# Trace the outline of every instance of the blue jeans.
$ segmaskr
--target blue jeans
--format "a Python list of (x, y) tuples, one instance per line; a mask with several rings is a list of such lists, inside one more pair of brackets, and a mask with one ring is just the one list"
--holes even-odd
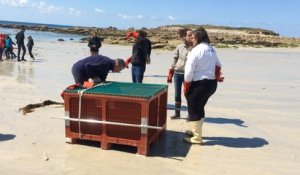
[(182, 85), (184, 81), (184, 74), (180, 74), (175, 72), (174, 75), (174, 79), (175, 95), (175, 102), (182, 102), (181, 96), (182, 90)]
[(144, 74), (146, 67), (134, 66), (132, 66), (132, 82), (135, 83), (142, 83), (144, 75)]

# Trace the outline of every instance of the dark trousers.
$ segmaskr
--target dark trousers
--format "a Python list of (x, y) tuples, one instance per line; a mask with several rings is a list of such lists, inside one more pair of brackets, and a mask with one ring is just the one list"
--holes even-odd
[(32, 46), (28, 46), (28, 51), (31, 58), (35, 58), (34, 57), (32, 53), (32, 49), (33, 47)]
[(2, 60), (3, 48), (0, 48), (0, 60)]
[(182, 102), (181, 96), (182, 92), (182, 87), (184, 80), (184, 74), (180, 74), (175, 72), (174, 76), (174, 80), (175, 96), (175, 102)]
[(72, 73), (74, 80), (76, 84), (80, 84), (82, 85), (85, 83), (83, 82), (88, 80), (88, 78), (81, 75), (83, 74), (78, 70), (76, 68), (72, 67)]
[(12, 58), (11, 54), (12, 48), (10, 47), (11, 48), (6, 48), (5, 51), (6, 59)]
[(132, 66), (132, 82), (135, 83), (142, 83), (144, 75), (145, 69), (147, 68), (143, 67), (137, 66)]
[(26, 49), (24, 43), (20, 43), (20, 45), (18, 42), (18, 60), (20, 60), (20, 57), (21, 47), (23, 51), (22, 58), (23, 61), (24, 59), (24, 57), (26, 53)]
[(188, 116), (189, 114), (188, 120), (192, 121), (196, 121), (200, 120), (205, 117), (205, 109), (204, 109), (207, 102), (210, 97), (210, 96), (214, 94), (217, 88), (217, 81), (215, 80), (199, 80), (201, 81), (196, 81), (192, 82), (191, 86), (187, 94), (188, 112)]

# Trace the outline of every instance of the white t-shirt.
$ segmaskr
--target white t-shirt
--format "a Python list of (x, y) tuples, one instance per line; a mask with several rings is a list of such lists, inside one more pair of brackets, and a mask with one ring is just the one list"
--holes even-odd
[(210, 79), (211, 80), (215, 79), (215, 66), (217, 65), (221, 67), (221, 64), (217, 56), (215, 49), (210, 45), (206, 43), (201, 43), (196, 46), (189, 52), (185, 67), (184, 81), (188, 82), (195, 81), (206, 79)]

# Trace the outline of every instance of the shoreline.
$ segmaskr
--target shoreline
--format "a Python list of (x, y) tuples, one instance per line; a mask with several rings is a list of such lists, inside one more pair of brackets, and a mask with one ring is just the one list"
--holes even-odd
[[(211, 39), (213, 45), (218, 48), (231, 48), (250, 47), (258, 48), (262, 47), (271, 48), (300, 48), (300, 38), (287, 37), (283, 37), (279, 36), (275, 32), (262, 29), (248, 28), (235, 28), (229, 27), (217, 26), (203, 25), (208, 28), (206, 28)], [(98, 35), (104, 39), (104, 43), (109, 44), (130, 45), (134, 41), (126, 39), (126, 32), (131, 31), (136, 29), (130, 28), (126, 30), (120, 30), (114, 27), (103, 28), (91, 27), (67, 27), (55, 28), (45, 25), (36, 25), (34, 26), (25, 26), (26, 30), (30, 30), (46, 32), (52, 32), (66, 34), (74, 34), (84, 36), (80, 39), (84, 42), (90, 35), (92, 31), (97, 31)], [(202, 25), (173, 25), (169, 26), (161, 26), (156, 28), (144, 29), (148, 34), (148, 38), (152, 41), (152, 45), (153, 49), (159, 49), (174, 50), (181, 41), (178, 37), (177, 31), (181, 28), (190, 28), (193, 30)], [(7, 24), (0, 24), (0, 27), (9, 28), (19, 29), (25, 25)]]

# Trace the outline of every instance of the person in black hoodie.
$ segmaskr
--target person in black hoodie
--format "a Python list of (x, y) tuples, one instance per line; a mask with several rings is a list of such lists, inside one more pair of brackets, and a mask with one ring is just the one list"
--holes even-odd
[(99, 53), (99, 49), (102, 45), (102, 43), (100, 43), (104, 40), (102, 38), (98, 37), (96, 31), (93, 31), (92, 33), (92, 37), (89, 39), (88, 46), (90, 49), (91, 55), (97, 55)]
[(129, 32), (131, 33), (127, 33), (127, 38), (131, 37), (131, 36), (135, 38), (135, 40), (134, 44), (132, 48), (132, 56), (126, 60), (126, 67), (128, 67), (128, 65), (131, 61), (132, 67), (131, 71), (132, 73), (132, 82), (135, 83), (142, 83), (144, 75), (144, 73), (146, 69), (147, 51), (148, 47), (146, 39), (139, 34), (141, 33), (135, 32)]
[[(25, 36), (24, 34), (25, 30), (24, 26), (21, 30), (21, 31), (18, 32), (16, 36), (17, 43), (18, 47), (18, 61), (26, 61), (24, 58), (24, 57), (26, 53), (26, 49), (24, 43)], [(20, 60), (20, 57), (21, 47), (23, 51), (22, 57)]]
[(32, 49), (34, 45), (34, 42), (31, 36), (28, 36), (28, 41), (27, 45), (29, 53), (31, 58), (34, 59), (34, 57), (32, 53)]

